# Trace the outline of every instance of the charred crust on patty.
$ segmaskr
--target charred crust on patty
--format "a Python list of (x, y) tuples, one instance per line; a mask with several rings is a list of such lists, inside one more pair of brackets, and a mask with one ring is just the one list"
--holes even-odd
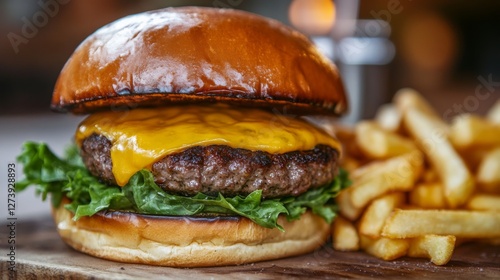
[(112, 146), (111, 142), (104, 136), (99, 134), (93, 134), (82, 142), (80, 152), (83, 161), (85, 165), (92, 175), (97, 177), (106, 183), (113, 185), (116, 185), (116, 183), (112, 170), (111, 150)]
[[(151, 169), (156, 182), (161, 188), (170, 193), (191, 196), (199, 192), (209, 195), (216, 195), (220, 193), (226, 196), (247, 195), (256, 190), (262, 190), (263, 198), (271, 198), (287, 196), (297, 196), (312, 188), (320, 187), (332, 181), (336, 175), (339, 153), (334, 148), (320, 144), (310, 150), (302, 151), (294, 151), (281, 154), (272, 154), (265, 152), (234, 148), (225, 145), (195, 146), (182, 151), (171, 154), (152, 164)], [(112, 143), (104, 135), (93, 134), (82, 141), (81, 152), (84, 163), (92, 174), (108, 184), (117, 185), (112, 171), (111, 149)]]

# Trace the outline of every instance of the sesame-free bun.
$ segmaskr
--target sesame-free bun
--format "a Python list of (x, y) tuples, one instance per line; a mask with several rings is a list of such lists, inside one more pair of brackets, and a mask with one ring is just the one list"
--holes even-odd
[(347, 107), (343, 86), (336, 67), (316, 49), (305, 36), (278, 22), (249, 13), (235, 10), (193, 7), (180, 8), (170, 8), (127, 16), (99, 29), (80, 44), (64, 67), (56, 83), (51, 106), (53, 110), (62, 112), (85, 113), (101, 110), (209, 102), (221, 102), (241, 106), (257, 106), (263, 108), (283, 110), (287, 112), (340, 115)]
[(62, 205), (52, 211), (58, 231), (64, 241), (76, 250), (98, 257), (121, 262), (180, 267), (195, 267), (233, 265), (280, 258), (302, 254), (310, 252), (324, 244), (329, 234), (329, 225), (317, 215), (307, 212), (299, 219), (289, 223), (282, 216), (279, 220), (285, 231), (264, 228), (243, 217), (181, 217), (142, 215), (128, 212), (101, 212), (90, 217), (83, 217), (76, 221), (72, 219), (73, 215)]

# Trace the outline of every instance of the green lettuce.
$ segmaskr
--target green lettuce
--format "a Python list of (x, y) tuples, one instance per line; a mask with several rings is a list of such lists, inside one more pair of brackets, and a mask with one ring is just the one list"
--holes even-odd
[(205, 213), (243, 216), (264, 227), (283, 229), (277, 222), (280, 215), (285, 215), (289, 221), (299, 219), (302, 214), (309, 209), (330, 224), (335, 217), (336, 207), (333, 199), (339, 192), (350, 184), (346, 173), (342, 170), (333, 182), (323, 187), (310, 190), (297, 197), (289, 197), (270, 199), (262, 199), (262, 190), (257, 190), (245, 196), (225, 197), (220, 194), (216, 196), (210, 196), (200, 193), (190, 197), (170, 194), (161, 189), (154, 181), (152, 173), (147, 170), (142, 170), (133, 175), (127, 184), (123, 187), (106, 185), (87, 171), (81, 159), (75, 146), (71, 146), (66, 152), (66, 156), (61, 159), (52, 152), (45, 143), (26, 142), (23, 147), (23, 152), (16, 158), (23, 166), (25, 178), (16, 185), (17, 190), (21, 191), (31, 185), (35, 186), (37, 194), (41, 196), (44, 201), (50, 193), (53, 206), (58, 208), (64, 195), (72, 202), (64, 206), (73, 213), (75, 221), (84, 216), (91, 216), (102, 210), (120, 210), (131, 211), (142, 214), (181, 216), (193, 216)]

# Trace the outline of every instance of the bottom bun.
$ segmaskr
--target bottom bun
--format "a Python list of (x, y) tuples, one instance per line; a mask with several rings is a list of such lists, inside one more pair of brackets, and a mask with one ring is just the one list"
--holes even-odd
[(83, 217), (76, 221), (72, 220), (73, 214), (61, 206), (52, 211), (59, 233), (64, 241), (76, 250), (98, 257), (114, 261), (178, 267), (193, 267), (233, 265), (280, 258), (302, 254), (310, 252), (324, 244), (329, 235), (330, 227), (324, 220), (308, 211), (298, 220), (288, 223), (284, 217), (280, 217), (279, 222), (286, 232), (275, 229), (267, 229), (243, 217), (183, 217), (146, 215), (116, 211), (100, 212), (91, 217)]

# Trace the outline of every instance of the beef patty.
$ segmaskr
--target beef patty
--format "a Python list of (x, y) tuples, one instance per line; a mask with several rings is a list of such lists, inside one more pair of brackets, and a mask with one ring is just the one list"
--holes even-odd
[[(197, 146), (166, 156), (152, 165), (151, 170), (158, 185), (167, 192), (183, 195), (194, 195), (199, 192), (209, 195), (215, 195), (220, 193), (226, 196), (246, 195), (258, 189), (262, 190), (263, 198), (270, 198), (286, 196), (296, 196), (310, 189), (324, 185), (332, 181), (336, 175), (338, 160), (338, 151), (331, 147), (324, 145), (318, 145), (311, 150), (301, 151), (294, 151), (281, 154), (272, 154), (265, 152), (234, 148), (223, 145), (213, 145), (209, 146)], [(109, 184), (116, 184), (112, 171), (112, 163), (110, 152), (112, 144), (107, 138), (101, 135), (94, 134), (82, 141), (81, 154), (84, 162), (91, 173)]]

